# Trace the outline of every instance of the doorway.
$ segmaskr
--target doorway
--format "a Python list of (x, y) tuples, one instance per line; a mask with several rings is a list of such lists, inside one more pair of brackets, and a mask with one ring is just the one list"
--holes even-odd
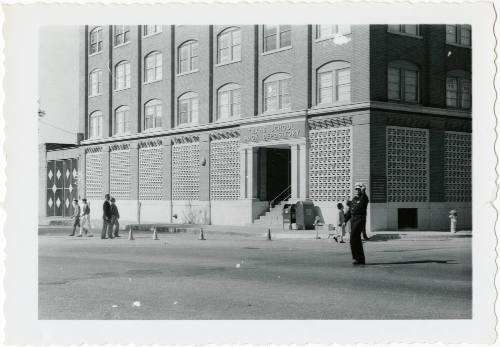
[(418, 228), (418, 215), (417, 208), (399, 208), (398, 211), (398, 229), (404, 229), (409, 228), (411, 229)]
[(290, 191), (289, 187), (291, 183), (291, 152), (289, 148), (273, 148), (260, 148), (259, 151), (260, 162), (259, 169), (259, 198), (263, 201), (270, 201), (274, 199), (281, 201), (289, 197)]

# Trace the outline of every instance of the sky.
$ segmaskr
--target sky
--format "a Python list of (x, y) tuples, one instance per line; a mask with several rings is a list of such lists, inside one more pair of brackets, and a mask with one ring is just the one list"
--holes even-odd
[(39, 99), (40, 107), (46, 114), (39, 122), (39, 143), (76, 143), (78, 128), (78, 116), (79, 100), (78, 91), (79, 83), (78, 30), (78, 26), (46, 26), (39, 29)]

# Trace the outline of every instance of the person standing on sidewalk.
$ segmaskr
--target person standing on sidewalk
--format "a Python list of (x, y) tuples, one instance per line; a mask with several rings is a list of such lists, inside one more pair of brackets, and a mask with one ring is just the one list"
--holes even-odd
[(77, 199), (74, 199), (73, 202), (74, 213), (73, 214), (70, 218), (74, 219), (72, 233), (68, 236), (75, 236), (76, 228), (79, 227), (80, 229), (80, 207)]
[[(366, 219), (365, 217), (363, 228), (362, 235), (363, 235), (363, 239), (364, 241), (368, 241), (371, 239), (367, 236), (366, 229)], [(361, 190), (362, 196), (363, 194), (366, 199), (366, 203), (368, 204), (369, 203), (369, 199), (366, 193), (366, 186), (363, 184), (361, 184)]]
[(82, 231), (84, 231), (86, 236), (87, 234), (89, 238), (94, 236), (93, 235), (90, 220), (90, 208), (87, 202), (87, 199), (83, 198), (82, 200), (82, 204), (80, 218), (80, 232), (78, 236), (82, 238)]
[(111, 195), (107, 194), (105, 196), (105, 200), (103, 204), (103, 225), (101, 235), (101, 239), (105, 239), (108, 238), (112, 239), (113, 237), (112, 233), (111, 214), (110, 196)]
[(340, 243), (345, 243), (344, 239), (346, 230), (345, 216), (344, 211), (344, 207), (342, 203), (338, 203), (337, 206), (338, 210), (337, 229), (338, 230), (339, 230), (338, 234), (334, 237), (335, 242), (339, 242), (338, 239), (340, 236)]
[(111, 223), (114, 236), (115, 237), (120, 237), (119, 234), (119, 219), (120, 217), (115, 198), (111, 198)]
[(351, 201), (351, 207), (346, 220), (351, 220), (351, 233), (350, 242), (352, 257), (354, 261), (352, 265), (360, 265), (365, 264), (365, 258), (361, 236), (366, 220), (366, 213), (368, 202), (367, 195), (362, 193), (362, 184), (358, 183), (355, 186), (355, 190), (356, 194)]

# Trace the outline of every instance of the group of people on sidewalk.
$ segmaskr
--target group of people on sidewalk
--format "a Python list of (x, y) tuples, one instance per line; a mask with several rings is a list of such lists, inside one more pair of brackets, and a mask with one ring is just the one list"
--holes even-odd
[(366, 213), (369, 200), (366, 191), (366, 186), (361, 183), (356, 183), (355, 188), (356, 195), (354, 196), (352, 200), (347, 202), (348, 211), (344, 213), (344, 207), (342, 203), (337, 204), (338, 212), (338, 218), (337, 225), (338, 235), (333, 236), (336, 242), (345, 243), (346, 229), (347, 223), (351, 221), (350, 240), (351, 251), (354, 265), (360, 265), (365, 264), (365, 259), (361, 235), (363, 235), (363, 240), (368, 241), (369, 239), (366, 233)]
[[(90, 220), (90, 207), (87, 201), (84, 197), (80, 202), (76, 199), (73, 200), (74, 213), (71, 217), (73, 220), (73, 232), (68, 236), (73, 236), (82, 237), (84, 233), (87, 237), (93, 237), (92, 228)], [(119, 219), (120, 217), (115, 198), (110, 198), (110, 194), (106, 194), (103, 206), (103, 226), (101, 236), (102, 239), (120, 237), (119, 232)], [(80, 234), (76, 235), (77, 226)]]

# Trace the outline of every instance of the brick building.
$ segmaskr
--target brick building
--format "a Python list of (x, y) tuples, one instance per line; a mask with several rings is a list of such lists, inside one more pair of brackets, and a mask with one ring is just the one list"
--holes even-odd
[[(117, 198), (123, 219), (156, 222), (170, 222), (175, 214), (183, 222), (240, 225), (256, 222), (269, 208), (269, 202), (311, 200), (326, 223), (335, 223), (336, 204), (352, 197), (354, 182), (361, 181), (367, 185), (370, 199), (368, 222), (372, 230), (392, 230), (400, 228), (441, 229), (448, 225), (448, 210), (455, 209), (459, 214), (459, 228), (471, 228), (471, 28), (465, 25), (363, 25), (121, 26), (86, 26), (81, 28), (79, 127), (84, 136), (78, 148), (78, 174), (74, 177), (79, 196), (86, 197), (97, 207), (108, 192)], [(46, 201), (55, 201), (57, 189), (48, 184)], [(263, 218), (264, 222), (277, 223), (281, 221)]]

